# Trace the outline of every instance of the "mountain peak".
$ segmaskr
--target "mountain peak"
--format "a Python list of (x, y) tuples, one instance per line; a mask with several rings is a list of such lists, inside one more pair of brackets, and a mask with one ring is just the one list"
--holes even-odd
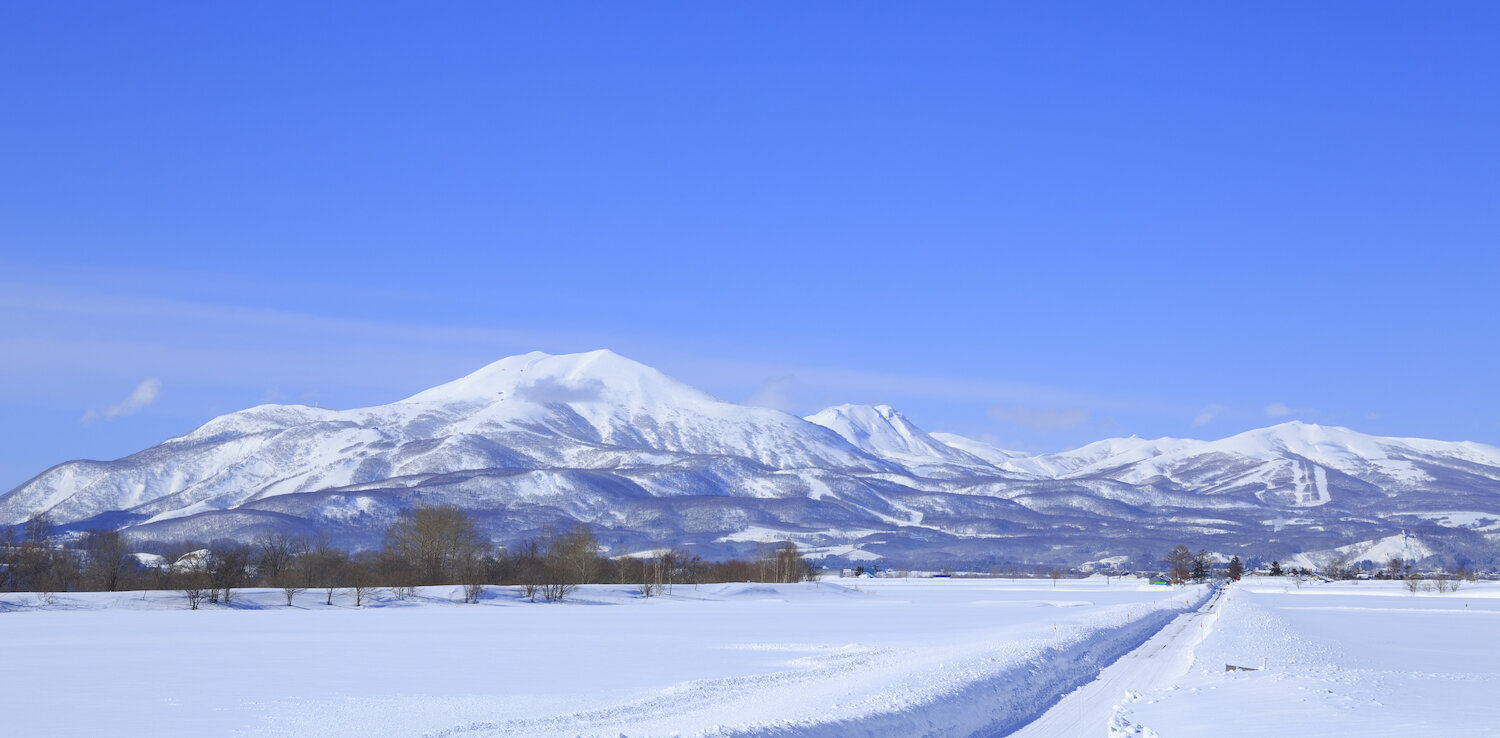
[(1333, 446), (1352, 447), (1367, 446), (1377, 442), (1377, 438), (1341, 426), (1326, 426), (1295, 420), (1251, 430), (1221, 440), (1215, 443), (1229, 446), (1249, 444), (1254, 445), (1267, 445), (1283, 448), (1297, 448), (1307, 446)]
[(697, 403), (718, 401), (710, 395), (669, 377), (658, 370), (605, 349), (581, 353), (554, 355), (538, 351), (501, 359), (459, 379), (426, 390), (400, 401), (404, 403), (492, 403), (504, 400), (525, 402), (539, 405), (592, 403), (655, 404), (664, 401)]
[(804, 420), (831, 429), (857, 448), (880, 457), (906, 464), (957, 464), (967, 466), (989, 466), (986, 462), (971, 454), (934, 438), (919, 428), (898, 411), (889, 405), (870, 405), (845, 404), (827, 408), (813, 415), (807, 416)]
[(1283, 432), (1295, 432), (1300, 433), (1305, 432), (1322, 430), (1326, 428), (1338, 430), (1350, 430), (1336, 426), (1325, 426), (1300, 420), (1290, 420), (1263, 428), (1259, 430)]
[[(802, 420), (777, 410), (726, 403), (612, 351), (557, 355), (536, 352), (501, 359), (468, 375), (389, 405), (342, 410), (266, 405), (218, 417), (190, 434), (119, 460), (59, 464), (0, 498), (0, 524), (20, 523), (40, 510), (77, 529), (111, 524), (147, 538), (248, 537), (272, 525), (317, 526), (360, 541), (414, 503), (445, 503), (482, 512), (489, 534), (518, 539), (548, 524), (582, 523), (621, 532), (629, 546), (650, 547), (669, 539), (725, 552), (729, 546), (793, 536), (812, 545), (876, 546), (894, 556), (929, 550), (946, 556), (1023, 555), (1038, 550), (1098, 553), (1101, 545), (1136, 551), (1140, 537), (1223, 535), (1253, 542), (1276, 520), (1274, 546), (1294, 539), (1313, 549), (1389, 534), (1391, 527), (1429, 525), (1485, 532), (1500, 509), (1500, 449), (1476, 444), (1366, 436), (1344, 428), (1293, 421), (1217, 440), (1114, 438), (1056, 454), (1019, 455), (950, 434), (928, 434), (890, 405), (839, 405)], [(1184, 511), (1164, 520), (1162, 508)]]

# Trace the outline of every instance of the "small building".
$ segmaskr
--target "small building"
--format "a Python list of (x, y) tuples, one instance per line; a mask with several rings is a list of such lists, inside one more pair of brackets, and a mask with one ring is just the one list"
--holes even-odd
[(1158, 585), (1169, 586), (1173, 583), (1168, 577), (1162, 574), (1155, 574), (1150, 579), (1150, 585)]

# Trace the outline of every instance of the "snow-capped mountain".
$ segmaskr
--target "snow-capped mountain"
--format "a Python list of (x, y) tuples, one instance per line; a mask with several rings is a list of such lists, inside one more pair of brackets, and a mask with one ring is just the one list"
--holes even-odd
[(1293, 508), (1323, 505), (1334, 501), (1332, 489), (1353, 484), (1361, 493), (1377, 489), (1387, 493), (1442, 488), (1457, 480), (1460, 489), (1500, 481), (1500, 449), (1480, 444), (1366, 436), (1346, 428), (1319, 426), (1294, 421), (1213, 441), (1164, 438), (1151, 440), (1137, 438), (1107, 439), (1066, 452), (1007, 460), (1006, 467), (1056, 479), (1107, 478), (1138, 485), (1163, 481), (1205, 494), (1251, 494), (1261, 501)]
[(1500, 449), (1479, 444), (1371, 437), (1346, 429), (1289, 423), (1216, 440), (1113, 438), (1061, 453), (1028, 456), (959, 436), (925, 432), (890, 406), (838, 405), (803, 419), (774, 410), (726, 402), (609, 351), (559, 356), (535, 353), (503, 359), (464, 377), (387, 405), (349, 411), (267, 404), (216, 418), (192, 432), (116, 461), (62, 463), (0, 497), (0, 524), (15, 524), (40, 511), (74, 529), (109, 526), (156, 538), (248, 537), (269, 527), (329, 530), (350, 545), (374, 545), (398, 511), (419, 503), (450, 503), (471, 511), (500, 543), (583, 520), (615, 551), (688, 544), (711, 556), (737, 553), (760, 542), (790, 539), (833, 555), (970, 561), (1081, 560), (1112, 555), (1150, 556), (1176, 542), (1272, 555), (1329, 549), (1417, 528), (1441, 555), (1491, 546), (1500, 524)]
[(945, 466), (953, 466), (963, 470), (983, 470), (992, 474), (996, 469), (989, 462), (954, 445), (939, 440), (923, 431), (899, 412), (887, 405), (874, 406), (846, 404), (828, 408), (805, 418), (809, 422), (832, 430), (853, 446), (873, 456), (891, 461), (911, 470), (931, 470)]

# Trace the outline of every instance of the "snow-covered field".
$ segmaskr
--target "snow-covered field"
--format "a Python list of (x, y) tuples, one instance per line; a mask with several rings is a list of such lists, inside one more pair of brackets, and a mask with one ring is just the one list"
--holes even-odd
[(730, 584), (678, 587), (672, 597), (641, 599), (627, 586), (586, 586), (567, 604), (526, 603), (511, 589), (493, 588), (479, 605), (463, 605), (456, 589), (426, 588), (413, 600), (395, 601), (382, 593), (373, 607), (356, 609), (342, 591), (328, 607), (321, 592), (305, 592), (288, 608), (279, 590), (245, 590), (233, 606), (190, 611), (178, 593), (64, 594), (42, 607), (33, 595), (0, 595), (0, 648), (8, 678), (0, 696), (0, 712), (7, 735), (428, 735), (467, 736), (609, 735), (960, 735), (1005, 732), (1027, 722), (1064, 691), (1094, 676), (1099, 666), (1141, 643), (1207, 588), (1171, 589), (1132, 582), (912, 579), (836, 580), (792, 585)]
[[(1231, 588), (1208, 620), (1188, 673), (1166, 686), (1144, 691), (1120, 705), (1111, 736), (1497, 736), (1500, 729), (1500, 582), (1465, 584), (1458, 592), (1409, 592), (1398, 582), (1343, 582), (1298, 588), (1288, 580), (1252, 578)], [(1264, 668), (1257, 671), (1225, 671), (1226, 664)]]
[[(513, 590), (493, 587), (479, 605), (463, 605), (457, 589), (429, 588), (402, 602), (383, 594), (358, 610), (342, 590), (328, 607), (321, 592), (303, 592), (289, 608), (278, 590), (245, 590), (233, 606), (190, 611), (178, 593), (64, 594), (44, 606), (32, 595), (0, 595), (0, 647), (7, 677), (0, 693), (0, 732), (9, 735), (436, 735), (440, 736), (655, 735), (1005, 735), (1059, 704), (1047, 717), (1089, 705), (1088, 734), (1149, 736), (1495, 735), (1500, 724), (1500, 584), (1467, 584), (1458, 593), (1408, 593), (1397, 584), (1368, 582), (1296, 587), (1275, 579), (1234, 585), (1207, 610), (1171, 621), (1207, 599), (1207, 587), (1167, 589), (1132, 581), (891, 580), (834, 580), (794, 585), (730, 584), (678, 587), (673, 597), (642, 599), (626, 586), (588, 586), (565, 604), (526, 603)], [(1042, 719), (1027, 734), (1078, 734), (1079, 721)], [(1067, 702), (1057, 700), (1142, 643)], [(1224, 664), (1260, 667), (1265, 670), (1225, 673)]]

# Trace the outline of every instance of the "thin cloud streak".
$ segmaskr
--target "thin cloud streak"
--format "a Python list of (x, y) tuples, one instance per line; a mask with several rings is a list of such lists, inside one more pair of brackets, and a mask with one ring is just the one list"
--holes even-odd
[[(167, 361), (189, 361), (188, 367), (211, 367), (238, 376), (244, 360), (282, 376), (319, 363), (338, 373), (338, 367), (372, 367), (365, 359), (348, 356), (347, 351), (384, 358), (377, 366), (404, 365), (400, 354), (409, 353), (423, 365), (432, 366), (442, 357), (476, 357), (453, 370), (463, 373), (505, 356), (537, 349), (558, 352), (611, 348), (660, 367), (695, 384), (754, 386), (755, 403), (789, 411), (810, 409), (809, 400), (856, 401), (863, 397), (885, 402), (901, 397), (967, 402), (983, 407), (999, 403), (1088, 408), (1100, 412), (1171, 412), (1166, 403), (1136, 398), (1096, 396), (1071, 390), (1021, 382), (888, 373), (837, 368), (726, 360), (655, 348), (641, 338), (354, 319), (270, 309), (232, 306), (175, 299), (113, 296), (0, 282), (0, 312), (15, 310), (20, 318), (36, 324), (38, 313), (49, 313), (71, 325), (70, 317), (134, 323), (164, 321), (173, 331), (152, 330), (133, 340), (119, 334), (112, 340), (66, 338), (68, 331), (32, 330), (30, 337), (0, 336), (0, 343), (26, 343), (43, 353), (12, 353), (48, 364), (48, 353), (71, 360), (84, 351), (97, 356), (101, 346), (112, 344), (125, 352)], [(160, 335), (184, 335), (190, 332), (194, 340), (176, 346), (159, 340)], [(344, 374), (343, 382), (388, 386), (390, 382)], [(222, 361), (224, 351), (241, 354), (232, 361)], [(332, 345), (339, 345), (339, 356), (326, 356)]]
[[(555, 353), (611, 348), (720, 396), (801, 415), (841, 402), (891, 403), (898, 406), (925, 407), (923, 421), (933, 428), (952, 427), (965, 411), (978, 420), (992, 407), (1012, 408), (988, 417), (1042, 433), (1081, 428), (1093, 418), (1115, 415), (1192, 416), (1192, 407), (1143, 397), (1098, 395), (1060, 387), (1005, 380), (894, 373), (729, 357), (734, 353), (691, 353), (649, 338), (351, 318), (178, 299), (91, 293), (75, 288), (17, 284), (0, 280), (0, 317), (14, 316), (0, 332), (0, 349), (26, 362), (0, 367), (0, 379), (48, 389), (50, 405), (64, 402), (70, 383), (148, 375), (222, 396), (253, 388), (252, 402), (272, 386), (301, 397), (311, 390), (335, 407), (353, 407), (393, 401), (472, 371), (502, 357), (538, 349)], [(241, 409), (213, 404), (213, 413)], [(98, 364), (100, 354), (114, 357), (106, 366)]]
[(124, 400), (107, 406), (102, 412), (91, 409), (86, 412), (82, 419), (83, 424), (90, 424), (101, 418), (105, 420), (112, 420), (128, 416), (156, 402), (160, 395), (161, 381), (155, 378), (148, 378), (139, 383)]
[(1192, 427), (1200, 427), (1211, 422), (1226, 410), (1224, 406), (1215, 404), (1204, 407), (1195, 417), (1192, 422)]

